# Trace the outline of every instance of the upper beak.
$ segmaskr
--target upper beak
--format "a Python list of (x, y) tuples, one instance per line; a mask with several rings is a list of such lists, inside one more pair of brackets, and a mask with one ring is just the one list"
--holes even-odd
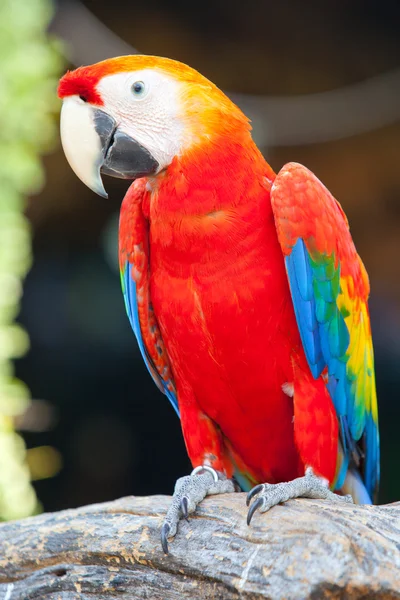
[(61, 141), (67, 160), (75, 173), (91, 190), (104, 197), (108, 197), (103, 185), (101, 173), (124, 179), (134, 179), (155, 173), (159, 167), (158, 163), (148, 150), (118, 128), (116, 121), (105, 112), (83, 101), (76, 96), (70, 96), (64, 99), (61, 114)]

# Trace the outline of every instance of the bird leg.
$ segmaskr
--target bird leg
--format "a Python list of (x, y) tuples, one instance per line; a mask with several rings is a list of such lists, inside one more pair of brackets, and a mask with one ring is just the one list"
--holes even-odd
[(247, 495), (247, 507), (253, 501), (249, 509), (247, 519), (247, 524), (249, 525), (254, 514), (257, 510), (262, 513), (267, 511), (274, 506), (289, 499), (298, 498), (325, 499), (335, 503), (342, 502), (353, 503), (352, 495), (340, 496), (330, 491), (328, 486), (328, 482), (323, 478), (315, 475), (311, 467), (306, 469), (305, 476), (293, 480), (288, 482), (276, 484), (270, 484), (266, 483), (255, 486)]
[(211, 467), (204, 465), (195, 468), (190, 475), (179, 478), (176, 483), (172, 501), (162, 526), (161, 535), (161, 543), (165, 554), (168, 554), (168, 538), (174, 537), (177, 531), (177, 527), (181, 517), (188, 518), (188, 515), (194, 512), (197, 506), (206, 496), (211, 495), (234, 492), (235, 490), (235, 485), (233, 481), (226, 478), (224, 474), (216, 471)]

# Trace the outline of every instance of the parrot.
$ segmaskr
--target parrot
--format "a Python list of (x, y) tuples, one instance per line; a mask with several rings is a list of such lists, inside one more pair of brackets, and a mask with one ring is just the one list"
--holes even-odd
[(248, 525), (256, 512), (262, 513), (292, 498), (312, 498), (334, 503), (349, 502), (370, 504), (376, 501), (379, 479), (379, 433), (373, 347), (368, 304), (370, 288), (368, 275), (353, 242), (346, 216), (339, 202), (307, 167), (291, 161), (275, 173), (253, 140), (250, 121), (222, 90), (194, 69), (173, 59), (144, 55), (126, 55), (68, 71), (59, 82), (58, 95), (62, 102), (60, 125), (62, 147), (73, 172), (95, 193), (108, 198), (102, 178), (103, 174), (132, 181), (121, 204), (119, 226), (119, 266), (126, 311), (145, 364), (156, 385), (169, 400), (180, 419), (184, 440), (193, 471), (178, 479), (161, 530), (161, 545), (166, 554), (183, 518), (187, 518), (207, 495), (247, 491)]

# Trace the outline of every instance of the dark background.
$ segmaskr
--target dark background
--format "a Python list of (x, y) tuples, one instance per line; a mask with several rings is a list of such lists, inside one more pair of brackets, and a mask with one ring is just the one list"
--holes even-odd
[[(30, 333), (31, 350), (25, 358), (17, 362), (17, 375), (27, 383), (35, 399), (46, 399), (54, 409), (53, 426), (47, 431), (24, 434), (28, 447), (50, 445), (61, 451), (63, 467), (57, 476), (34, 483), (45, 510), (56, 510), (133, 494), (171, 493), (176, 478), (190, 471), (178, 419), (166, 398), (157, 390), (143, 364), (125, 312), (116, 265), (116, 229), (119, 207), (127, 184), (109, 179), (105, 182), (110, 198), (106, 200), (94, 195), (74, 176), (60, 148), (44, 159), (48, 182), (40, 195), (30, 198), (28, 212), (34, 231), (34, 264), (26, 280), (20, 321)], [(225, 90), (270, 96), (308, 94), (336, 89), (400, 67), (400, 4), (396, 1), (325, 2), (204, 0), (200, 2), (174, 1), (131, 2), (94, 0), (83, 3), (110, 29), (143, 53), (167, 56), (189, 63)], [(399, 459), (400, 385), (400, 198), (399, 167), (400, 123), (339, 140), (298, 146), (262, 148), (275, 171), (291, 159), (306, 164), (322, 180), (342, 204), (348, 216), (354, 240), (370, 274), (372, 293), (370, 305), (375, 346), (382, 447), (382, 479), (380, 503), (400, 499)], [(54, 33), (61, 30), (55, 19)], [(60, 11), (69, 3), (59, 2)], [(83, 43), (91, 46), (90, 36)]]

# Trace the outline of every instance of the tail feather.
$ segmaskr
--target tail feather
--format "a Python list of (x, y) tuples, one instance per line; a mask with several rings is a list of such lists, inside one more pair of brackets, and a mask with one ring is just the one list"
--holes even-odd
[(344, 494), (351, 494), (355, 503), (358, 504), (373, 504), (373, 503), (361, 478), (360, 474), (354, 469), (349, 468), (347, 472), (345, 480), (342, 487), (341, 486), (340, 492)]

